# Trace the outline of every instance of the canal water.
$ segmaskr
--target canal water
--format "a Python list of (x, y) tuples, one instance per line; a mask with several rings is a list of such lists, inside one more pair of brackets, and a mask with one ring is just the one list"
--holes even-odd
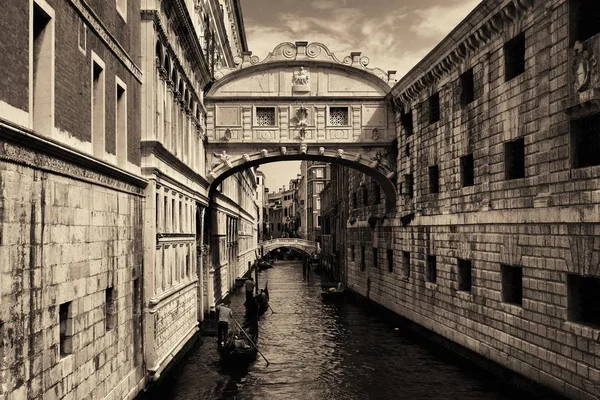
[[(313, 274), (310, 283), (303, 281), (301, 263), (277, 261), (275, 267), (259, 273), (259, 287), (263, 287), (268, 280), (270, 303), (275, 313), (267, 312), (259, 322), (259, 348), (269, 361), (269, 365), (259, 356), (248, 368), (223, 370), (220, 366), (215, 337), (203, 337), (201, 343), (192, 348), (176, 368), (167, 375), (161, 385), (150, 390), (145, 397), (160, 399), (300, 399), (304, 400), (395, 399), (510, 399), (525, 395), (509, 388), (496, 378), (482, 373), (473, 367), (456, 362), (456, 358), (413, 341), (399, 329), (386, 323), (360, 306), (353, 304), (325, 304), (320, 298), (320, 278)], [(243, 320), (244, 292), (240, 291), (232, 297), (232, 308), (238, 320)]]

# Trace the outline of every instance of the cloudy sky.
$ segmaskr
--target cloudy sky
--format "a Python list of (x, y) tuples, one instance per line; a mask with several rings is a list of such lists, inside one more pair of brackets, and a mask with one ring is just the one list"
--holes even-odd
[[(369, 67), (378, 67), (384, 70), (396, 70), (398, 79), (406, 73), (464, 18), (482, 0), (317, 0), (313, 1), (283, 0), (241, 0), (249, 49), (262, 60), (279, 42), (307, 41), (324, 43), (340, 60), (355, 50), (370, 58)], [(263, 164), (260, 168), (267, 176), (267, 185), (272, 191), (285, 184), (299, 172), (299, 162)]]

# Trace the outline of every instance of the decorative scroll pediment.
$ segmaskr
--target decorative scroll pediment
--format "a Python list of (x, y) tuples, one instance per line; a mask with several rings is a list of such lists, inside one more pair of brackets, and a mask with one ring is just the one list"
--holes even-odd
[(389, 76), (386, 72), (379, 68), (367, 68), (370, 61), (368, 57), (362, 56), (360, 52), (354, 52), (340, 60), (323, 44), (316, 42), (308, 44), (308, 42), (285, 42), (280, 44), (261, 61), (258, 56), (252, 56), (250, 52), (243, 53), (242, 57), (235, 57), (236, 68), (224, 68), (219, 70), (214, 74), (217, 80), (237, 70), (256, 65), (262, 65), (275, 62), (286, 61), (317, 61), (326, 62), (353, 67), (367, 72), (388, 83)]

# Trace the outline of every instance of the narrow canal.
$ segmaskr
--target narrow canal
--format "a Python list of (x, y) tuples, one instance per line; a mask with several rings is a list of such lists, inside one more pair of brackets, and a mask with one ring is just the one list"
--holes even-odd
[[(341, 399), (512, 399), (524, 394), (507, 388), (494, 377), (479, 373), (473, 368), (457, 365), (455, 358), (412, 341), (400, 331), (355, 304), (326, 304), (321, 300), (319, 277), (313, 274), (310, 283), (304, 282), (299, 262), (286, 262), (278, 261), (274, 268), (260, 273), (258, 285), (262, 288), (267, 280), (274, 314), (269, 311), (260, 319), (259, 347), (269, 361), (269, 366), (260, 356), (247, 368), (240, 370), (224, 370), (220, 367), (215, 337), (203, 337), (203, 343), (195, 346), (159, 387), (152, 389), (145, 397), (160, 399)], [(244, 292), (240, 291), (232, 297), (232, 308), (236, 317), (243, 320)]]

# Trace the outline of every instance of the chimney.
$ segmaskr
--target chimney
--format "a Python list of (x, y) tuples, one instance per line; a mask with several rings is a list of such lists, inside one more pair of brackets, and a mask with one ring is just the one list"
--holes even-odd
[(397, 71), (392, 70), (388, 70), (388, 82), (395, 82), (395, 75)]

